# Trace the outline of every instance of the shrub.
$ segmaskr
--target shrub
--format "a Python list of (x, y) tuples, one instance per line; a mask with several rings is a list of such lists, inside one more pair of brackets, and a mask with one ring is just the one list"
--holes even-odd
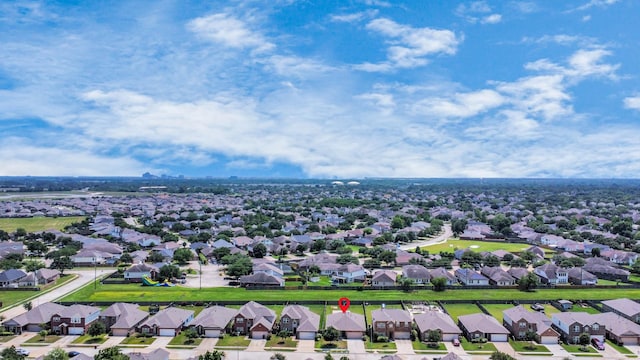
[(387, 342), (389, 341), (388, 337), (387, 337), (383, 335), (378, 335), (376, 338), (376, 342)]

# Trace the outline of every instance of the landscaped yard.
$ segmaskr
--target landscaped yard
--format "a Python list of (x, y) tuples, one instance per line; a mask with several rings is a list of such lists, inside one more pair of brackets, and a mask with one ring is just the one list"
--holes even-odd
[(121, 340), (120, 345), (148, 345), (154, 342), (157, 339), (154, 337), (147, 337), (143, 336), (140, 334), (135, 334), (137, 335), (126, 337), (122, 342)]
[(586, 305), (586, 304), (582, 306), (579, 304), (574, 304), (573, 308), (569, 311), (576, 312), (585, 312), (591, 314), (600, 314), (600, 312), (596, 309), (590, 306)]
[(27, 340), (27, 341), (24, 342), (27, 344), (50, 344), (54, 343), (62, 338), (62, 336), (54, 335), (47, 335), (43, 340), (43, 337), (39, 335), (35, 335)]
[(16, 335), (3, 335), (1, 336), (0, 337), (0, 343), (4, 343), (9, 341), (16, 337)]
[(366, 341), (365, 345), (366, 349), (375, 350), (396, 350), (396, 344), (393, 342), (376, 342)]
[(347, 349), (347, 342), (344, 340), (335, 341), (331, 342), (326, 341), (323, 339), (320, 340), (315, 342), (315, 348), (318, 349), (328, 350), (333, 349)]
[[(514, 305), (512, 304), (483, 304), (483, 307), (488, 311), (489, 311), (492, 316), (497, 319), (500, 324), (502, 324), (503, 320), (503, 311), (514, 307)], [(529, 305), (522, 305), (526, 307)]]
[(273, 335), (272, 334), (271, 339), (269, 339), (266, 343), (265, 348), (278, 347), (296, 348), (297, 346), (298, 342), (295, 338), (290, 336), (283, 339), (280, 337)]
[(543, 345), (538, 344), (534, 342), (524, 341), (516, 341), (509, 339), (509, 343), (516, 352), (549, 352), (548, 348)]
[[(558, 313), (562, 312), (561, 311), (552, 305), (547, 303), (543, 303), (544, 309), (544, 313), (547, 317), (551, 318), (553, 314)], [(532, 309), (530, 305), (528, 304), (523, 304), (523, 305), (528, 311), (532, 312), (536, 312), (536, 310)]]
[(437, 347), (433, 348), (434, 347), (429, 347), (427, 343), (419, 341), (420, 340), (413, 340), (412, 343), (413, 349), (420, 352), (432, 352), (439, 353), (443, 350), (445, 354), (446, 352), (446, 346), (443, 342), (439, 342)]
[(86, 217), (78, 216), (72, 217), (43, 217), (21, 218), (0, 218), (0, 229), (9, 232), (14, 232), (19, 228), (23, 228), (27, 233), (44, 231), (52, 229), (61, 230), (70, 224), (83, 221)]
[(201, 343), (203, 339), (198, 337), (199, 338), (190, 339), (186, 336), (186, 332), (184, 331), (183, 331), (172, 339), (169, 343), (168, 345), (180, 346), (184, 345), (189, 346), (197, 346)]
[(462, 315), (466, 315), (483, 312), (474, 304), (444, 304), (445, 308), (453, 320), (457, 325), (458, 321), (458, 317)]
[(629, 355), (633, 355), (633, 352), (627, 348), (623, 346), (621, 346), (607, 339), (606, 340), (606, 345), (609, 346), (610, 346), (615, 349), (619, 352), (623, 354)]
[(73, 340), (72, 344), (100, 344), (104, 343), (107, 339), (107, 335), (100, 335), (96, 337), (91, 336), (87, 334), (80, 336), (74, 340)]
[(246, 348), (250, 344), (250, 340), (245, 336), (234, 336), (226, 335), (223, 337), (218, 339), (217, 343), (216, 343), (215, 347), (227, 347), (242, 348)]
[(591, 345), (581, 346), (583, 345), (560, 344), (567, 352), (572, 353), (582, 354), (585, 353), (597, 353), (597, 349), (596, 351)]
[(495, 345), (489, 342), (485, 343), (472, 343), (466, 340), (466, 338), (462, 337), (461, 340), (461, 345), (465, 351), (473, 353), (474, 352), (493, 352), (497, 351)]

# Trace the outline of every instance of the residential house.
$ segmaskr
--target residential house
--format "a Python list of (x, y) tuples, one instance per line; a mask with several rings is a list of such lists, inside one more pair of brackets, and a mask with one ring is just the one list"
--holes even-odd
[(452, 274), (443, 267), (438, 267), (440, 268), (431, 269), (429, 270), (430, 280), (431, 281), (436, 278), (444, 278), (447, 280), (446, 285), (451, 286), (457, 284), (457, 280), (456, 276)]
[(640, 345), (640, 325), (624, 317), (612, 312), (601, 313), (596, 315), (599, 323), (605, 327), (606, 331), (606, 338), (620, 345)]
[(102, 265), (107, 264), (108, 261), (115, 259), (114, 254), (107, 252), (99, 250), (87, 249), (81, 249), (78, 253), (70, 257), (75, 266), (89, 266)]
[(500, 324), (494, 317), (481, 313), (474, 313), (476, 314), (463, 315), (458, 317), (458, 324), (466, 338), (470, 341), (474, 339), (483, 338), (493, 342), (507, 342), (510, 331)]
[(481, 274), (488, 278), (491, 285), (504, 286), (513, 286), (516, 282), (514, 277), (513, 277), (499, 266), (492, 267), (484, 266), (481, 270)]
[(454, 271), (455, 275), (459, 282), (464, 285), (471, 286), (478, 286), (489, 285), (489, 279), (474, 270), (467, 268), (461, 268)]
[(423, 313), (417, 314), (414, 315), (414, 321), (418, 329), (420, 340), (426, 341), (429, 331), (436, 330), (440, 332), (441, 340), (444, 341), (451, 341), (454, 339), (458, 339), (462, 332), (458, 326), (454, 322), (449, 315), (441, 311), (434, 310), (430, 310)]
[(621, 281), (625, 282), (628, 281), (630, 275), (629, 271), (619, 268), (616, 264), (601, 258), (593, 257), (587, 259), (583, 269), (595, 275), (600, 279), (615, 281)]
[(537, 267), (533, 270), (536, 275), (540, 278), (541, 283), (553, 285), (564, 284), (568, 284), (568, 269), (560, 267), (551, 263), (547, 263)]
[(552, 322), (544, 313), (538, 312), (531, 312), (520, 305), (503, 311), (503, 324), (517, 340), (527, 340), (529, 332), (535, 334), (535, 340), (542, 344), (557, 344), (560, 335), (552, 326)]
[(221, 337), (231, 326), (232, 321), (238, 313), (238, 310), (226, 307), (218, 306), (212, 306), (204, 309), (198, 314), (190, 325), (191, 327), (195, 328), (198, 334), (205, 337), (214, 338)]
[(169, 360), (170, 352), (165, 349), (161, 348), (157, 348), (147, 353), (144, 353), (136, 351), (129, 352), (127, 355), (130, 360)]
[(41, 269), (36, 270), (35, 275), (36, 275), (37, 283), (41, 285), (45, 285), (57, 281), (60, 277), (60, 273), (58, 270), (52, 269), (43, 268)]
[(351, 339), (359, 339), (366, 334), (366, 328), (364, 315), (358, 314), (348, 311), (344, 312), (337, 312), (327, 315), (325, 326), (327, 328), (332, 327), (336, 329), (340, 332), (342, 338)]
[(409, 252), (404, 250), (398, 249), (395, 250), (396, 254), (396, 257), (395, 262), (396, 266), (402, 266), (410, 264), (412, 259), (418, 260), (422, 260), (424, 259), (422, 255), (413, 252)]
[(624, 317), (636, 323), (640, 324), (640, 303), (634, 301), (627, 298), (618, 299), (602, 301), (602, 307), (603, 311), (607, 311), (615, 313)]
[(0, 241), (0, 258), (3, 258), (9, 254), (17, 254), (24, 255), (25, 251), (24, 243), (20, 241), (17, 242), (13, 241)]
[[(253, 268), (253, 273), (263, 272), (264, 273), (274, 276), (282, 278), (284, 274), (284, 271), (274, 264), (269, 262), (263, 262), (259, 263), (254, 263)], [(256, 260), (255, 258), (254, 261)]]
[(351, 283), (356, 281), (360, 282), (364, 281), (367, 273), (365, 269), (361, 265), (357, 265), (349, 263), (341, 265), (334, 271), (332, 273), (332, 280), (341, 283)]
[(250, 301), (241, 307), (233, 319), (232, 330), (233, 332), (241, 334), (247, 334), (254, 339), (265, 339), (271, 330), (276, 319), (276, 315), (274, 311), (254, 301)]
[(174, 307), (169, 307), (161, 310), (157, 313), (143, 322), (139, 327), (139, 332), (145, 334), (149, 334), (157, 336), (169, 336), (173, 337), (179, 334), (183, 328), (189, 326), (194, 318), (194, 311), (182, 309)]
[(138, 304), (126, 303), (121, 303), (123, 302), (113, 304), (101, 312), (99, 318), (105, 325), (107, 332), (115, 336), (128, 336), (134, 333), (136, 328), (145, 320), (149, 317), (148, 313), (142, 310), (140, 310)]
[(532, 246), (524, 250), (524, 252), (529, 252), (539, 259), (543, 259), (545, 255), (545, 250), (537, 246)]
[(373, 274), (372, 278), (371, 283), (373, 287), (381, 287), (396, 286), (396, 281), (397, 273), (391, 270), (378, 270)]
[(81, 335), (85, 334), (90, 325), (99, 318), (101, 309), (97, 307), (77, 304), (76, 304), (63, 308), (51, 316), (50, 321), (50, 328), (53, 333), (64, 335)]
[(136, 264), (129, 267), (124, 273), (124, 278), (132, 282), (142, 282), (142, 277), (148, 277), (154, 280), (158, 278), (159, 270), (156, 266), (146, 264), (142, 264)]
[(55, 314), (61, 313), (65, 307), (56, 303), (46, 302), (35, 307), (28, 311), (3, 322), (2, 324), (6, 330), (20, 335), (24, 331), (37, 332), (43, 329), (41, 325), (50, 323), (52, 316)]
[(30, 272), (25, 276), (20, 279), (17, 284), (18, 287), (35, 287), (37, 284), (37, 279), (35, 273), (36, 272)]
[(598, 280), (596, 276), (585, 270), (581, 267), (574, 267), (568, 269), (568, 280), (570, 284), (577, 285), (596, 285)]
[(22, 270), (18, 269), (8, 269), (0, 272), (0, 287), (18, 287), (18, 282), (22, 279), (28, 275)]
[(286, 330), (295, 335), (298, 339), (310, 340), (314, 340), (319, 329), (320, 317), (319, 315), (313, 312), (307, 307), (299, 305), (287, 305), (283, 310), (280, 317), (279, 324), (281, 330)]
[(382, 335), (387, 337), (390, 339), (409, 339), (411, 334), (412, 326), (412, 320), (411, 315), (408, 311), (399, 309), (388, 309), (383, 307), (383, 308), (371, 311), (373, 331), (375, 335)]
[(507, 271), (509, 275), (510, 275), (515, 279), (516, 283), (518, 283), (522, 277), (523, 277), (529, 274), (529, 271), (525, 268), (516, 267), (512, 267)]
[(285, 280), (281, 277), (276, 276), (263, 272), (259, 272), (249, 275), (241, 276), (239, 279), (240, 286), (246, 287), (259, 286), (264, 286), (283, 287), (285, 284)]
[(425, 285), (429, 283), (431, 277), (428, 269), (421, 265), (406, 265), (402, 267), (402, 277), (412, 279), (416, 285)]
[(601, 324), (597, 315), (581, 312), (561, 312), (552, 315), (552, 319), (553, 327), (560, 333), (562, 340), (572, 344), (578, 344), (580, 335), (584, 333), (588, 333), (591, 339), (596, 338), (604, 343), (604, 341), (606, 330), (605, 326)]

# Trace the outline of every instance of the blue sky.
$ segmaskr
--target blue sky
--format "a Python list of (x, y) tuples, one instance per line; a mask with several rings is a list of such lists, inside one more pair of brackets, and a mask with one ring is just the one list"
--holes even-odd
[(193, 2), (177, 1), (2, 1), (0, 9), (0, 175), (138, 176), (144, 172), (173, 175), (351, 178), (372, 177), (555, 177), (638, 178), (640, 173), (640, 33), (637, 26), (640, 2), (633, 0), (519, 1), (402, 1), (369, 0), (319, 1), (302, 0)]

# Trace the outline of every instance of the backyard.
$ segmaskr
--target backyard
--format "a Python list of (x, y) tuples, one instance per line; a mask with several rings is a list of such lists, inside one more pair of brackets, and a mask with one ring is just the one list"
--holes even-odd
[(476, 313), (480, 313), (482, 312), (479, 307), (474, 304), (444, 304), (445, 308), (455, 323), (458, 323), (458, 317), (463, 315), (467, 315)]

